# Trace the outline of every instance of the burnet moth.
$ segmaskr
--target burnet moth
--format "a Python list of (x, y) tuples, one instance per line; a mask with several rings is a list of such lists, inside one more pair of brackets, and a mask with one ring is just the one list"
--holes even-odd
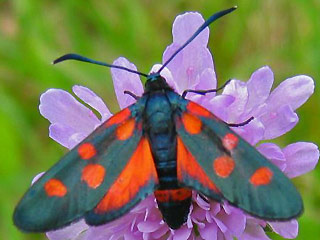
[(162, 66), (157, 72), (146, 74), (125, 68), (97, 61), (75, 54), (66, 54), (53, 62), (57, 63), (67, 60), (76, 60), (121, 69), (147, 77), (144, 94), (139, 96), (126, 92), (136, 99), (135, 103), (119, 112), (106, 121), (51, 168), (27, 191), (17, 206), (13, 217), (15, 225), (20, 229), (27, 232), (43, 232), (62, 228), (83, 217), (88, 225), (101, 225), (116, 219), (125, 214), (150, 194), (154, 194), (164, 220), (170, 228), (177, 229), (186, 222), (190, 207), (193, 189), (212, 200), (220, 202), (224, 200), (252, 215), (262, 219), (275, 221), (288, 220), (298, 216), (304, 211), (301, 197), (289, 179), (253, 147), (230, 129), (230, 125), (219, 119), (203, 107), (185, 98), (188, 92), (204, 95), (220, 89), (202, 90), (186, 90), (181, 96), (174, 91), (160, 74), (167, 64), (203, 30), (217, 19), (235, 10), (235, 7), (213, 14)]

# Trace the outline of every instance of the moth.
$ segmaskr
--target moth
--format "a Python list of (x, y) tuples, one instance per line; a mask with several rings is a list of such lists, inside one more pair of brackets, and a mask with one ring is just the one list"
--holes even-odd
[(120, 66), (116, 66), (94, 60), (75, 54), (67, 54), (57, 59), (54, 64), (67, 60), (77, 60), (121, 69), (147, 77), (143, 96), (137, 96), (127, 91), (137, 102), (115, 114), (69, 152), (30, 187), (16, 207), (13, 218), (16, 226), (25, 232), (43, 232), (62, 228), (82, 218), (90, 225), (101, 225), (123, 216), (148, 195), (154, 194), (164, 220), (171, 229), (178, 229), (186, 222), (192, 199), (192, 189), (208, 198), (219, 202), (226, 201), (252, 215), (266, 220), (279, 221), (295, 218), (303, 212), (303, 205), (301, 196), (288, 178), (253, 147), (233, 131), (230, 127), (245, 125), (249, 120), (241, 124), (228, 124), (219, 119), (206, 109), (196, 103), (186, 99), (186, 95), (190, 92), (203, 95), (222, 89), (198, 90), (187, 90), (181, 95), (177, 94), (160, 74), (167, 64), (204, 29), (217, 19), (237, 9), (234, 7), (214, 14), (167, 60), (157, 72), (145, 74)]

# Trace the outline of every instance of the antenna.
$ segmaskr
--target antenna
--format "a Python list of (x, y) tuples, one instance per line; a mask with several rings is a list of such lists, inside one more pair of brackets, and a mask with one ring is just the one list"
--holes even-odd
[(99, 61), (94, 60), (80, 55), (78, 54), (70, 53), (62, 56), (53, 61), (53, 64), (55, 64), (68, 60), (74, 60), (79, 61), (86, 62), (99, 65), (105, 66), (107, 67), (120, 69), (133, 73), (146, 77), (148, 77), (148, 74), (141, 73), (141, 72), (130, 69), (122, 66), (114, 65), (106, 63)]
[[(156, 74), (160, 74), (160, 73), (172, 60), (176, 55), (180, 52), (191, 42), (207, 27), (213, 22), (218, 19), (227, 14), (237, 9), (237, 6), (234, 6), (234, 7), (218, 12), (214, 14), (204, 22), (192, 36), (173, 54), (162, 66), (156, 73)], [(148, 78), (149, 75), (144, 73), (127, 68), (122, 66), (114, 65), (99, 61), (95, 60), (74, 53), (70, 53), (62, 56), (53, 61), (53, 65), (67, 60), (73, 60), (95, 64), (105, 66), (111, 68), (115, 68), (120, 69), (143, 76)]]
[(174, 53), (162, 66), (157, 72), (159, 74), (171, 61), (177, 54), (181, 51), (192, 41), (208, 26), (213, 22), (218, 19), (227, 14), (237, 9), (237, 5), (233, 7), (216, 13), (206, 20), (191, 37)]

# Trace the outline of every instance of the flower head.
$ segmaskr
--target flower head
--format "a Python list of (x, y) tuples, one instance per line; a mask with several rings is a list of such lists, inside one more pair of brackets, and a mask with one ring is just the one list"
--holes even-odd
[[(230, 205), (226, 202), (222, 204), (212, 201), (194, 192), (193, 201), (187, 222), (178, 230), (171, 230), (164, 222), (158, 209), (153, 194), (144, 200), (127, 214), (117, 220), (98, 227), (89, 226), (82, 220), (63, 229), (47, 233), (48, 238), (52, 240), (69, 239), (88, 239), (92, 240), (109, 239), (151, 239), (172, 239), (176, 240), (195, 239), (245, 239), (256, 240), (269, 239), (264, 231), (264, 227), (268, 225), (277, 233), (286, 238), (296, 238), (298, 230), (298, 224), (296, 220), (285, 222), (268, 222), (251, 217), (240, 210)], [(255, 71), (247, 82), (234, 79), (226, 86), (220, 96), (213, 93), (202, 96), (191, 94), (187, 97), (202, 105), (226, 122), (231, 123), (240, 123), (253, 116), (254, 120), (250, 124), (233, 129), (251, 144), (256, 145), (262, 140), (269, 140), (280, 136), (291, 130), (298, 123), (298, 116), (294, 111), (305, 102), (313, 92), (314, 88), (313, 80), (309, 76), (301, 75), (287, 79), (270, 93), (273, 82), (273, 73), (270, 68), (265, 66)], [(100, 119), (90, 109), (79, 102), (68, 92), (57, 89), (50, 89), (40, 96), (40, 113), (51, 122), (49, 129), (50, 137), (62, 145), (70, 149), (91, 133), (94, 129), (112, 115), (100, 97), (87, 88), (80, 86), (74, 86), (72, 90), (75, 95), (101, 115)], [(161, 74), (174, 89), (180, 94), (186, 89), (213, 89), (217, 87), (216, 78), (212, 56), (207, 47), (209, 33), (209, 29), (205, 29), (200, 35), (168, 64)], [(302, 142), (297, 142), (282, 148), (273, 143), (264, 143), (257, 146), (258, 150), (275, 164), (289, 177), (296, 177), (313, 169), (318, 161), (319, 153), (317, 146), (312, 143)], [(200, 13), (186, 13), (177, 17), (173, 25), (173, 43), (167, 47), (163, 55), (164, 63), (190, 36), (204, 21)], [(124, 94), (124, 90), (128, 90), (137, 95), (142, 95), (143, 87), (138, 75), (117, 69), (111, 69), (114, 86), (120, 109), (134, 103), (134, 99)], [(114, 64), (136, 69), (134, 65), (124, 58), (118, 58)], [(156, 64), (151, 71), (159, 69), (160, 65)]]

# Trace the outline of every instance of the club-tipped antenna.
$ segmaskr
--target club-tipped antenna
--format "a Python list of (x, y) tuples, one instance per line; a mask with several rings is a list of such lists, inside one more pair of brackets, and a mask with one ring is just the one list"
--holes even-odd
[(177, 54), (181, 51), (192, 41), (207, 27), (213, 22), (218, 19), (227, 14), (237, 9), (237, 6), (234, 6), (234, 7), (218, 12), (214, 14), (204, 22), (192, 36), (175, 52), (162, 66), (157, 72), (159, 74), (171, 61)]
[(114, 65), (99, 61), (94, 60), (80, 55), (78, 54), (70, 53), (62, 56), (53, 61), (53, 64), (55, 64), (68, 60), (74, 60), (79, 61), (86, 62), (99, 65), (105, 66), (111, 68), (115, 68), (120, 69), (133, 73), (137, 74), (141, 76), (148, 77), (148, 74), (142, 73), (138, 71), (133, 70), (122, 66)]
[[(234, 6), (234, 7), (218, 12), (214, 14), (204, 22), (192, 36), (173, 54), (162, 66), (157, 72), (156, 74), (160, 74), (160, 73), (171, 61), (176, 55), (180, 52), (191, 42), (207, 27), (213, 22), (218, 19), (227, 14), (237, 9), (237, 6)], [(78, 54), (73, 53), (69, 53), (62, 56), (53, 61), (53, 65), (67, 60), (73, 60), (91, 63), (94, 64), (105, 66), (111, 68), (115, 68), (123, 70), (143, 76), (148, 78), (149, 75), (144, 73), (121, 66), (110, 64), (85, 57)]]

